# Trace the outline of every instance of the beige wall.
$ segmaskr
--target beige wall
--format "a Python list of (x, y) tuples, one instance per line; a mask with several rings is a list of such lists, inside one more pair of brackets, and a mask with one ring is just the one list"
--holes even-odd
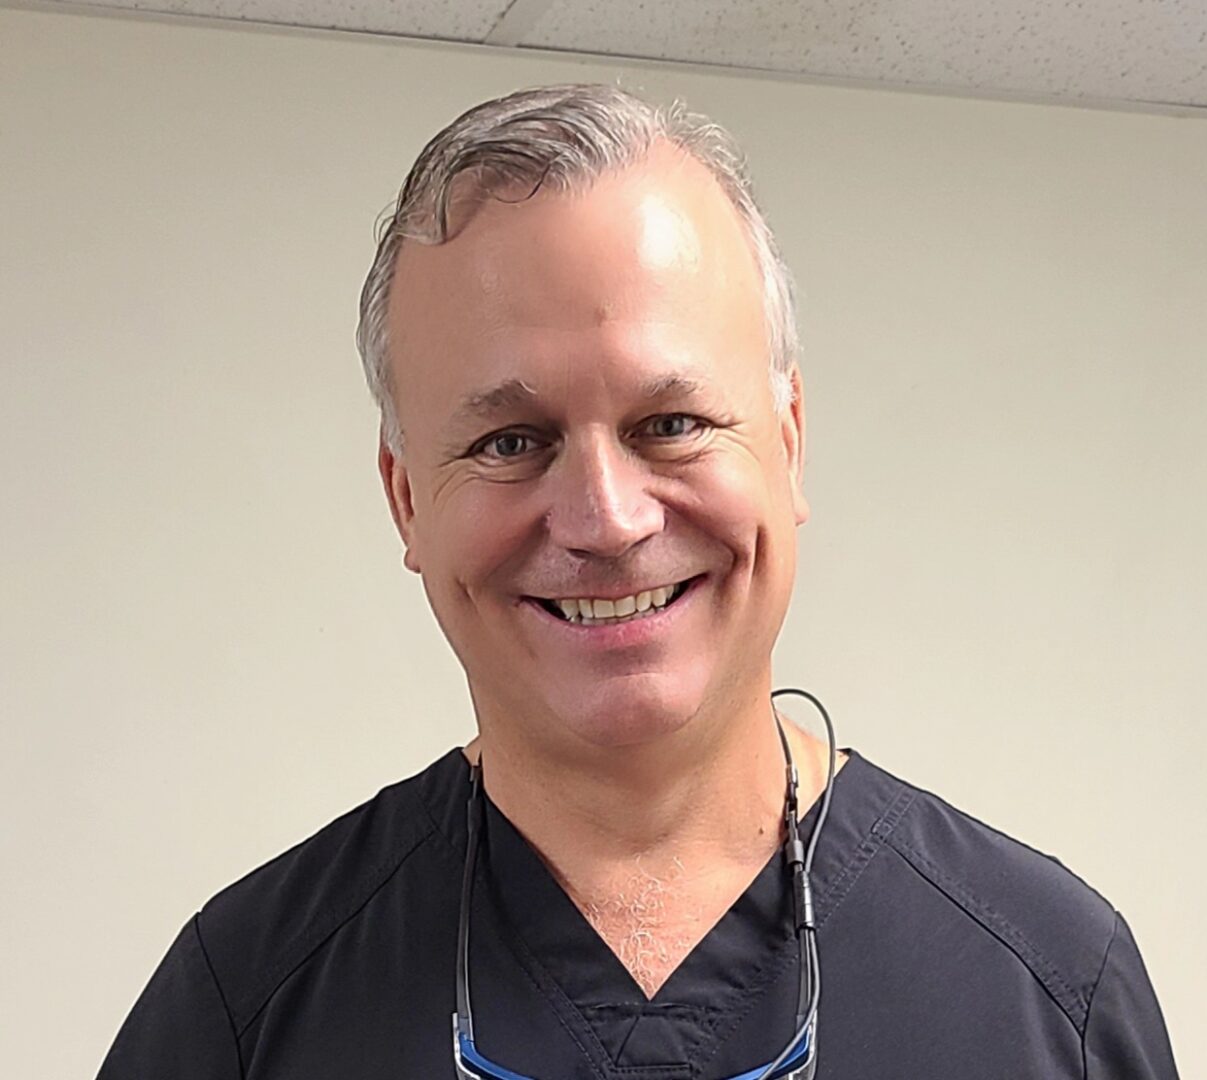
[(569, 78), (608, 78), (712, 112), (741, 136), (803, 289), (813, 520), (801, 534), (802, 578), (776, 662), (780, 681), (813, 687), (831, 707), (844, 742), (1067, 863), (1128, 914), (1164, 1003), (1184, 1077), (1207, 1075), (1203, 1026), (1205, 793), (1202, 687), (1207, 535), (1207, 121), (821, 87), (705, 73), (408, 44), (377, 38), (12, 10), (0, 12), (0, 633), (5, 951), (0, 1056), (11, 1078), (89, 1076), (173, 933), (208, 895), (392, 780), (412, 772), (472, 730), (461, 676), (400, 556), (374, 472), (375, 425), (351, 340), (357, 291), (371, 254), (371, 225), (425, 137), (468, 104), (519, 85)]

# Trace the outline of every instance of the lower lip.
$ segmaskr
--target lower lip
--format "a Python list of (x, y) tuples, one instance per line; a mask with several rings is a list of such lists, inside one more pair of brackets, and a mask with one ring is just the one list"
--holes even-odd
[(564, 640), (578, 647), (608, 649), (614, 649), (650, 643), (670, 631), (694, 603), (698, 589), (705, 579), (701, 576), (694, 579), (673, 603), (650, 614), (624, 622), (586, 625), (561, 619), (549, 612), (537, 601), (524, 599), (521, 606), (535, 615), (548, 629), (565, 635)]

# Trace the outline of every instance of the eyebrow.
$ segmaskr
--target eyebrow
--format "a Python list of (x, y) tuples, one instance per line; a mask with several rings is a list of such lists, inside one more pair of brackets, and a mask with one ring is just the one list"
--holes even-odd
[(648, 398), (654, 398), (678, 394), (691, 396), (703, 393), (705, 389), (704, 383), (697, 379), (678, 373), (673, 373), (646, 380), (642, 385), (642, 395)]
[(511, 408), (532, 403), (538, 396), (535, 390), (520, 379), (509, 378), (485, 390), (474, 392), (465, 396), (454, 413), (454, 421), (458, 422), (480, 418)]
[[(536, 402), (539, 398), (539, 393), (520, 378), (508, 378), (486, 389), (473, 392), (463, 397), (453, 416), (454, 423), (462, 423), (480, 419)], [(648, 400), (678, 394), (692, 396), (704, 393), (705, 385), (700, 380), (681, 373), (669, 373), (644, 380), (639, 386), (639, 394)]]

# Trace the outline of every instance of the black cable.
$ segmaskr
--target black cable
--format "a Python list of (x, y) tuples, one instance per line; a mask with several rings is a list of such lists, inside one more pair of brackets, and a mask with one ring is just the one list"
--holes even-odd
[[(804, 910), (794, 910), (794, 931), (805, 955), (802, 959), (800, 989), (798, 993), (797, 1028), (793, 1037), (777, 1058), (764, 1069), (757, 1080), (768, 1080), (791, 1054), (808, 1031), (809, 1037), (808, 1057), (800, 1075), (802, 1080), (811, 1080), (817, 1064), (817, 1012), (820, 1000), (820, 966), (809, 879), (820, 831), (829, 811), (836, 768), (836, 741), (832, 721), (822, 703), (812, 693), (796, 688), (785, 688), (772, 692), (771, 699), (787, 694), (795, 694), (808, 700), (817, 708), (825, 723), (828, 742), (828, 764), (827, 777), (817, 817), (812, 828), (800, 871), (803, 881), (802, 898), (795, 906)], [(795, 863), (795, 851), (799, 851), (799, 830), (795, 822), (788, 822), (789, 839), (785, 845), (788, 860)], [(795, 769), (789, 752), (789, 806), (796, 803), (796, 782)], [(787, 752), (787, 742), (781, 726), (779, 734)], [(801, 1011), (807, 993), (808, 1006)]]
[(469, 1038), (473, 1039), (473, 1028), (469, 989), (469, 922), (470, 906), (479, 845), (479, 834), (484, 816), (483, 811), (481, 765), (480, 760), (470, 766), (471, 793), (467, 807), (467, 850), (462, 882), (462, 893), (458, 929), (458, 961), (456, 987), (457, 1015), (460, 1027)]

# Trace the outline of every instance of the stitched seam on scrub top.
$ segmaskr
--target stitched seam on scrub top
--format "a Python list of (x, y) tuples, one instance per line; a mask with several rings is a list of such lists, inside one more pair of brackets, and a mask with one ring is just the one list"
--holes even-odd
[(819, 888), (815, 900), (818, 929), (822, 927), (842, 904), (884, 843), (911, 806), (916, 793), (910, 789), (902, 787), (886, 809), (876, 821), (832, 883), (823, 889)]
[[(882, 848), (883, 842), (904, 816), (912, 803), (916, 793), (910, 789), (902, 786), (843, 865), (832, 882), (824, 886), (818, 886), (815, 896), (816, 921), (819, 931), (825, 922), (839, 907), (874, 857)], [(795, 951), (782, 953), (777, 961), (770, 966), (765, 978), (761, 973), (759, 980), (759, 993), (750, 995), (743, 1008), (731, 1014), (726, 1014), (710, 1027), (709, 1034), (715, 1040), (712, 1049), (699, 1062), (704, 1065), (711, 1061), (722, 1048), (724, 1036), (732, 1034), (751, 1011), (763, 1004), (763, 997), (769, 984), (781, 975), (786, 966), (798, 963)], [(726, 1032), (722, 1019), (731, 1021)]]
[(1111, 938), (1104, 953), (1100, 967), (1089, 996), (1085, 1022), (1081, 1037), (1082, 1070), (1083, 1080), (1088, 1080), (1088, 1060), (1086, 1042), (1088, 1036), (1093, 1007), (1099, 986), (1105, 974), (1111, 951), (1118, 936), (1120, 921), (1119, 913), (1116, 912)]
[(1078, 994), (1064, 979), (1051, 961), (1026, 936), (1020, 929), (987, 904), (975, 897), (964, 884), (948, 875), (930, 860), (900, 838), (893, 838), (888, 842), (920, 875), (1014, 953), (1044, 987), (1080, 1036), (1085, 1017), (1086, 1007)]
[(208, 972), (221, 1002), (230, 1029), (239, 1070), (239, 1080), (244, 1080), (246, 1074), (243, 1060), (242, 1049), (237, 1028), (224, 992), (218, 979), (207, 950), (201, 933), (198, 914), (193, 917), (193, 928)]
[[(547, 988), (536, 976), (530, 964), (543, 973), (543, 969), (517, 933), (505, 933), (504, 937), (508, 947), (516, 958), (522, 971), (536, 989), (538, 994), (553, 1006), (552, 1010), (559, 1024), (566, 1032), (585, 1058), (593, 1074), (601, 1080), (606, 1080), (605, 1074), (599, 1070), (594, 1058), (562, 1011), (563, 1006), (572, 1013), (577, 1011), (555, 980), (546, 974), (545, 978), (549, 984)], [(607, 1060), (608, 1055), (589, 1026), (584, 1019), (588, 1037), (599, 1053), (600, 1058)], [(550, 991), (555, 1000), (551, 1000)]]
[(239, 1038), (243, 1036), (285, 981), (327, 943), (341, 928), (360, 914), (375, 896), (431, 834), (421, 836), (403, 852), (379, 863), (363, 879), (365, 884), (353, 894), (353, 900), (338, 906), (324, 909), (281, 950), (285, 957), (276, 964), (244, 995), (242, 1003), (248, 1013), (247, 1018), (239, 1027)]

